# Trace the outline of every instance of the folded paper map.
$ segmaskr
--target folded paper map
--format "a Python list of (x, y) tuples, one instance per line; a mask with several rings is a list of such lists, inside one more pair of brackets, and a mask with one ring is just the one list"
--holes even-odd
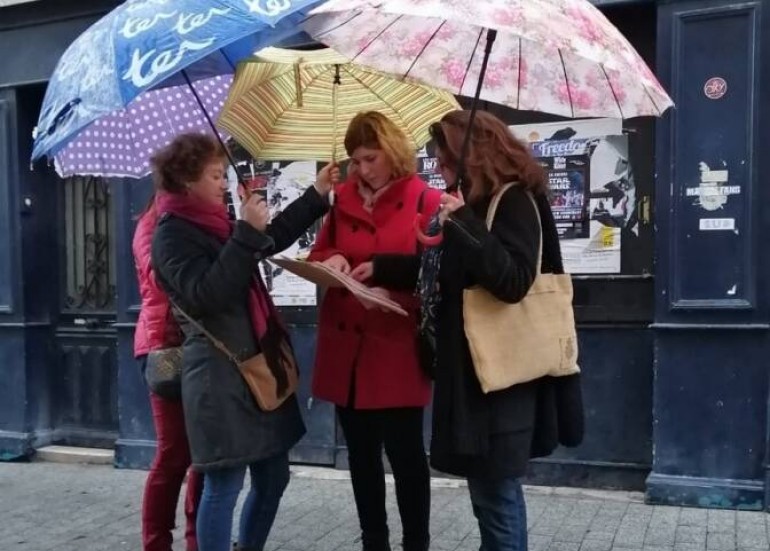
[(409, 315), (398, 303), (381, 295), (349, 276), (318, 262), (313, 262), (292, 259), (287, 257), (274, 257), (269, 260), (279, 266), (321, 287), (330, 287), (345, 288), (363, 303), (375, 306), (405, 316)]

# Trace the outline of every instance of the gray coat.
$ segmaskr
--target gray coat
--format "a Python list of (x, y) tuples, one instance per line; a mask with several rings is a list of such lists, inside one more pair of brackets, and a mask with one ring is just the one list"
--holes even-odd
[[(247, 358), (259, 353), (259, 345), (254, 335), (248, 310), (248, 288), (253, 275), (258, 272), (258, 260), (285, 250), (304, 233), (328, 208), (324, 199), (312, 187), (277, 217), (263, 234), (242, 221), (236, 222), (232, 237), (223, 244), (217, 238), (189, 222), (167, 214), (160, 221), (153, 239), (152, 260), (157, 278), (172, 300), (241, 358)], [(185, 334), (182, 381), (182, 394), (187, 432), (192, 456), (193, 468), (200, 471), (245, 465), (288, 451), (303, 436), (305, 429), (295, 396), (290, 398), (277, 411), (265, 412), (260, 410), (235, 365), (196, 328), (180, 319)]]

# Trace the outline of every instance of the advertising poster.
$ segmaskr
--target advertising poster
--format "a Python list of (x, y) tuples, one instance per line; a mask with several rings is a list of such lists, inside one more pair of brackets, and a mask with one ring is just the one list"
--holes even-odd
[(418, 151), (417, 158), (417, 170), (418, 176), (426, 182), (430, 187), (443, 190), (446, 185), (440, 173), (438, 165), (438, 161), (434, 154), (432, 145), (428, 144)]
[(515, 135), (530, 142), (533, 152), (548, 173), (551, 203), (560, 237), (565, 270), (574, 274), (598, 274), (621, 273), (621, 229), (638, 232), (636, 213), (636, 198), (632, 175), (628, 160), (628, 138), (623, 135), (619, 120), (596, 120), (516, 126), (511, 127)]
[[(257, 162), (249, 160), (238, 162), (238, 171), (243, 181), (254, 191), (264, 189), (271, 215), (275, 217), (289, 204), (303, 194), (308, 187), (314, 184), (317, 172), (317, 163), (310, 161), (286, 162)], [(316, 285), (266, 260), (260, 264), (265, 282), (276, 306), (315, 306), (317, 302), (317, 290)], [(291, 258), (305, 258), (309, 253), (321, 225), (315, 224), (288, 249), (281, 254)], [(237, 191), (237, 180), (231, 168), (229, 178), (230, 194), (232, 199), (231, 210), (237, 218), (240, 208), (240, 201)]]
[(532, 144), (533, 150), (547, 174), (550, 192), (550, 201), (560, 238), (565, 239), (587, 238), (589, 234), (587, 199), (590, 188), (590, 157), (588, 153), (590, 144), (587, 140), (572, 140), (565, 142), (543, 142)]

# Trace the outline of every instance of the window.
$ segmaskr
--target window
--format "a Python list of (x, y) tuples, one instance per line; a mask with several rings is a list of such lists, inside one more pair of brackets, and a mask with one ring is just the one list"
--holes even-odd
[(106, 312), (115, 310), (116, 280), (116, 270), (114, 254), (115, 248), (113, 225), (113, 204), (111, 192), (107, 180), (93, 177), (76, 177), (65, 180), (64, 187), (66, 284), (64, 311)]

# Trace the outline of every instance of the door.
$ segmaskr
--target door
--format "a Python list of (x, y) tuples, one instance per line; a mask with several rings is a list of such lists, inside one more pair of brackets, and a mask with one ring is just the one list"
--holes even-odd
[(55, 440), (61, 444), (112, 448), (117, 437), (117, 335), (113, 325), (116, 319), (116, 305), (115, 233), (113, 229), (113, 200), (107, 180), (90, 177), (76, 177), (56, 181), (59, 202), (60, 246), (59, 272), (60, 278), (60, 307), (55, 334), (57, 364), (54, 377)]

